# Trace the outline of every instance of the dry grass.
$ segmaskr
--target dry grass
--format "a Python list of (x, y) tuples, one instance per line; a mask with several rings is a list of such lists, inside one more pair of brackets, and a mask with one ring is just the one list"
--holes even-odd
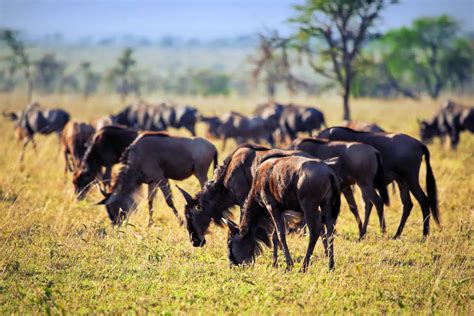
[[(379, 233), (376, 215), (372, 216), (367, 240), (358, 243), (355, 221), (344, 203), (338, 226), (338, 234), (335, 241), (336, 271), (328, 272), (326, 260), (319, 242), (309, 272), (304, 274), (294, 271), (285, 274), (282, 260), (279, 269), (271, 268), (271, 251), (266, 251), (252, 267), (229, 268), (226, 256), (226, 230), (213, 228), (205, 248), (198, 249), (191, 246), (184, 228), (180, 227), (160, 196), (156, 200), (155, 226), (147, 230), (144, 206), (131, 218), (129, 224), (115, 230), (111, 229), (104, 209), (93, 204), (100, 198), (94, 191), (86, 201), (78, 203), (74, 200), (70, 180), (63, 177), (63, 161), (58, 154), (57, 140), (53, 137), (38, 137), (39, 150), (35, 155), (30, 147), (23, 169), (17, 162), (20, 146), (15, 143), (10, 123), (0, 119), (0, 215), (0, 313), (59, 313), (124, 312), (185, 313), (274, 314), (355, 313), (360, 314), (403, 313), (472, 314), (474, 263), (473, 229), (474, 187), (474, 136), (464, 134), (458, 152), (445, 151), (437, 142), (430, 146), (433, 167), (438, 184), (443, 231), (432, 224), (432, 234), (427, 241), (421, 242), (421, 212), (418, 205), (414, 207), (401, 240), (393, 240)], [(354, 118), (375, 121), (386, 128), (417, 136), (416, 118), (431, 116), (438, 105), (430, 101), (418, 103), (401, 100), (355, 100), (353, 104)], [(120, 109), (121, 104), (116, 97), (95, 97), (86, 102), (75, 96), (50, 96), (37, 99), (47, 107), (63, 106), (76, 118), (85, 120)], [(175, 98), (180, 102), (187, 102), (197, 106), (205, 113), (220, 113), (233, 108), (248, 113), (259, 100), (228, 98)], [(338, 124), (340, 115), (339, 99), (330, 97), (317, 100), (294, 100), (302, 103), (316, 105), (324, 110), (330, 124)], [(397, 196), (392, 196), (392, 204), (386, 213), (389, 235), (394, 233), (401, 215), (401, 206)], [(307, 237), (290, 236), (289, 241), (291, 251), (299, 267), (307, 244)], [(18, 108), (25, 102), (21, 95), (0, 95), (0, 110)], [(191, 192), (198, 192), (197, 179), (190, 179), (181, 184)], [(176, 203), (181, 211), (184, 202), (174, 189)], [(221, 161), (231, 149), (231, 145), (225, 152), (220, 154)]]

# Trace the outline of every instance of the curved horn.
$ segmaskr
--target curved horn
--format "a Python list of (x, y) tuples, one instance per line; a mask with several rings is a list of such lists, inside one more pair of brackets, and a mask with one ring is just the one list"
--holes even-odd
[(180, 187), (177, 184), (176, 186), (179, 190), (183, 196), (187, 204), (190, 205), (193, 203), (193, 199), (192, 196)]
[(229, 229), (231, 236), (233, 236), (239, 233), (239, 226), (231, 220), (227, 219), (223, 219), (223, 220), (227, 225)]
[(104, 197), (108, 198), (108, 197), (110, 194), (106, 192), (105, 188), (102, 188), (98, 182), (97, 181), (96, 186), (99, 191)]

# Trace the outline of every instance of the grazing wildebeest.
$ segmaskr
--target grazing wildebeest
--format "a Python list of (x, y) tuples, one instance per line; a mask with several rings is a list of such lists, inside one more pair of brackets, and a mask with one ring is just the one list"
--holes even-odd
[[(290, 209), (304, 214), (310, 236), (306, 255), (301, 270), (306, 271), (318, 237), (326, 235), (328, 244), (324, 243), (329, 259), (329, 270), (334, 269), (333, 241), (334, 226), (340, 209), (340, 192), (339, 183), (336, 175), (330, 167), (319, 160), (298, 156), (270, 155), (263, 159), (256, 171), (252, 186), (243, 208), (243, 215), (239, 231), (230, 225), (231, 232), (228, 245), (230, 262), (234, 264), (250, 263), (261, 251), (259, 243), (270, 244), (268, 234), (274, 226), (279, 241), (282, 245), (284, 250), (287, 268), (291, 268), (293, 264), (286, 241), (283, 211)], [(276, 263), (276, 251), (274, 257), (274, 266)]]
[[(106, 187), (110, 184), (112, 167), (119, 162), (121, 156), (124, 151), (133, 141), (138, 135), (138, 131), (128, 128), (113, 125), (106, 126), (97, 131), (93, 138), (84, 155), (80, 168), (73, 173), (73, 182), (77, 198), (80, 199), (84, 198), (94, 180), (101, 179)], [(102, 174), (102, 168), (106, 169)]]
[(176, 106), (172, 104), (163, 103), (157, 104), (149, 104), (141, 101), (139, 102), (128, 106), (116, 115), (111, 116), (112, 122), (134, 128), (152, 131), (161, 131), (166, 130), (170, 127), (177, 128), (177, 129), (182, 128), (189, 130), (192, 135), (195, 136), (195, 125), (199, 116), (198, 110), (190, 106)]
[(217, 150), (211, 143), (200, 137), (193, 138), (175, 137), (161, 132), (144, 132), (122, 153), (121, 161), (124, 165), (112, 187), (111, 193), (106, 194), (105, 199), (99, 203), (105, 205), (110, 219), (113, 225), (120, 224), (130, 211), (136, 206), (132, 196), (142, 184), (148, 184), (148, 201), (149, 219), (148, 224), (152, 225), (153, 202), (158, 186), (161, 190), (168, 205), (182, 224), (182, 221), (173, 203), (168, 179), (183, 180), (195, 175), (202, 187), (207, 180), (208, 169), (212, 162), (217, 166)]
[(357, 131), (368, 132), (385, 132), (385, 130), (381, 128), (381, 127), (374, 123), (370, 123), (361, 121), (344, 121), (342, 125), (341, 126), (349, 128)]
[(64, 128), (61, 134), (61, 143), (63, 148), (63, 152), (65, 160), (65, 174), (69, 171), (74, 172), (78, 169), (82, 162), (83, 157), (91, 139), (95, 132), (94, 127), (88, 124), (80, 122), (74, 121), (69, 121)]
[(420, 138), (424, 143), (428, 143), (435, 137), (440, 137), (442, 145), (447, 135), (450, 140), (451, 148), (455, 150), (460, 140), (460, 133), (465, 130), (474, 133), (474, 108), (461, 105), (449, 100), (435, 115), (431, 120), (420, 121)]
[[(383, 165), (381, 155), (375, 148), (367, 144), (355, 142), (333, 141), (329, 141), (321, 139), (306, 138), (294, 141), (291, 148), (309, 153), (313, 157), (323, 160), (337, 157), (339, 162), (332, 166), (340, 180), (341, 189), (347, 201), (351, 211), (354, 215), (358, 224), (361, 239), (366, 233), (372, 203), (376, 206), (378, 216), (382, 233), (385, 233), (385, 224), (383, 208), (383, 204), (389, 205), (389, 196), (384, 182)], [(362, 223), (358, 211), (351, 186), (357, 184), (361, 189), (366, 209), (364, 225)], [(375, 191), (378, 190), (379, 194)]]
[(284, 141), (284, 137), (288, 136), (292, 141), (297, 138), (297, 133), (299, 132), (308, 133), (311, 137), (313, 131), (321, 129), (322, 126), (326, 127), (325, 119), (324, 118), (324, 114), (316, 108), (299, 106), (291, 104), (283, 107), (282, 112), (280, 116), (279, 127), (282, 133), (282, 142)]
[(40, 134), (47, 135), (55, 132), (59, 137), (64, 127), (70, 118), (69, 114), (65, 111), (61, 109), (42, 109), (38, 103), (32, 103), (26, 107), (23, 111), (13, 112), (7, 113), (3, 111), (3, 116), (16, 123), (15, 125), (16, 133), (19, 141), (23, 141), (23, 148), (20, 157), (20, 161), (23, 161), (24, 156), (27, 145), (32, 142), (34, 148), (36, 151), (36, 144), (34, 140), (34, 134), (38, 133)]
[(263, 139), (273, 146), (273, 142), (272, 129), (265, 120), (259, 117), (248, 117), (236, 112), (231, 112), (225, 114), (218, 118), (214, 117), (203, 118), (202, 121), (208, 124), (208, 135), (218, 138), (223, 140), (222, 150), (225, 149), (227, 138), (234, 138), (238, 144), (251, 140), (258, 143)]
[[(215, 171), (213, 179), (208, 182), (194, 198), (184, 190), (178, 187), (185, 199), (186, 203), (184, 211), (185, 215), (188, 233), (191, 241), (195, 247), (202, 247), (206, 242), (205, 237), (212, 219), (217, 225), (222, 226), (224, 218), (228, 219), (228, 209), (234, 205), (242, 206), (250, 190), (253, 177), (262, 157), (272, 152), (282, 152), (279, 150), (271, 150), (270, 148), (254, 144), (243, 144), (238, 147), (226, 158), (221, 166)], [(283, 151), (288, 154), (291, 153), (309, 157), (309, 155), (302, 152), (288, 151)]]
[[(394, 238), (400, 237), (407, 219), (409, 217), (413, 204), (410, 197), (410, 192), (414, 195), (421, 207), (423, 216), (423, 236), (425, 237), (429, 234), (430, 220), (430, 212), (437, 224), (440, 225), (440, 218), (438, 206), (436, 182), (430, 163), (430, 154), (428, 148), (419, 141), (405, 134), (393, 133), (378, 133), (360, 132), (344, 127), (333, 127), (325, 130), (319, 133), (318, 137), (322, 138), (326, 138), (332, 141), (338, 140), (345, 141), (354, 141), (369, 144), (378, 150), (382, 156), (385, 180), (386, 185), (394, 181), (398, 183), (401, 199), (403, 204), (403, 212), (400, 223)], [(423, 156), (425, 157), (426, 167), (426, 184), (428, 196), (425, 194), (420, 185), (419, 180), (420, 169)]]

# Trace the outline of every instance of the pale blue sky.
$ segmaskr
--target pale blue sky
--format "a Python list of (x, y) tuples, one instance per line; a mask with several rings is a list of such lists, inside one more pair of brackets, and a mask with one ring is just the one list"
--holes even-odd
[[(186, 38), (196, 38), (207, 39), (219, 37), (229, 37), (261, 31), (264, 27), (277, 28), (284, 32), (288, 30), (288, 25), (283, 22), (294, 12), (290, 5), (305, 2), (301, 0), (161, 0), (153, 1), (141, 0), (0, 0), (0, 27), (20, 29), (30, 35), (39, 36), (58, 32), (71, 39), (94, 35), (98, 37), (124, 34), (142, 36), (153, 39), (168, 35)], [(409, 24), (416, 17), (446, 13), (458, 19), (463, 25), (465, 30), (474, 31), (474, 0), (402, 0), (400, 4), (392, 6), (384, 12), (383, 19), (380, 24), (382, 29)]]

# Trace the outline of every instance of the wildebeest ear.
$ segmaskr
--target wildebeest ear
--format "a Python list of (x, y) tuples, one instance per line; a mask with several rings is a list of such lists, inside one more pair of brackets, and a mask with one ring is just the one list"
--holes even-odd
[(192, 196), (180, 187), (177, 184), (176, 186), (179, 190), (185, 199), (185, 200), (188, 205), (192, 205), (193, 201), (193, 200)]

